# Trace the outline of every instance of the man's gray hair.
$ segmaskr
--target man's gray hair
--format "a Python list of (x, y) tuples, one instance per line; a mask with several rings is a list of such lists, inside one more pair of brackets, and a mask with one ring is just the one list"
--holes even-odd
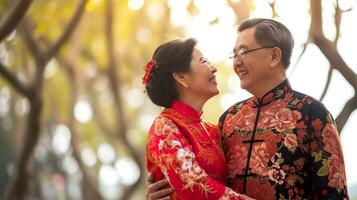
[(282, 52), (282, 61), (286, 69), (290, 64), (290, 60), (294, 44), (294, 40), (291, 33), (286, 26), (279, 22), (271, 19), (259, 18), (253, 18), (255, 19), (250, 19), (243, 22), (238, 28), (238, 32), (241, 32), (247, 29), (255, 27), (255, 32), (254, 36), (259, 45), (268, 45), (275, 46), (280, 48)]

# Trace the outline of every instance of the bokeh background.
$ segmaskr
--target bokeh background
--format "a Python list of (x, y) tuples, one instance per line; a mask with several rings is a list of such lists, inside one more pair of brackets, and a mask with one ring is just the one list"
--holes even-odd
[(221, 93), (208, 102), (204, 109), (204, 119), (217, 124), (219, 115), (232, 104), (251, 96), (239, 87), (239, 80), (232, 70), (232, 63), (229, 59), (237, 34), (236, 28), (242, 20), (255, 17), (273, 18), (282, 22), (290, 29), (295, 39), (295, 47), (288, 75), (293, 88), (321, 100), (336, 119), (340, 132), (346, 167), (348, 186), (351, 199), (357, 199), (357, 160), (354, 154), (357, 150), (357, 111), (357, 74), (356, 38), (357, 0), (172, 0), (4, 0), (0, 0), (0, 199), (5, 199), (5, 193), (20, 199), (134, 199), (145, 199), (145, 145), (147, 132), (153, 120), (159, 113), (161, 109), (150, 102), (141, 83), (144, 66), (158, 45), (172, 39), (193, 37), (198, 40), (198, 47), (218, 69), (217, 76)]

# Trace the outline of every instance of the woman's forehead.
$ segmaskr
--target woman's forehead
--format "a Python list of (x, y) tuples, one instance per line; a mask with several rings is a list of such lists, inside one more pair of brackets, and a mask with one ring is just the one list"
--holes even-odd
[(202, 55), (201, 51), (197, 48), (195, 47), (192, 54), (194, 58), (195, 57), (201, 57)]

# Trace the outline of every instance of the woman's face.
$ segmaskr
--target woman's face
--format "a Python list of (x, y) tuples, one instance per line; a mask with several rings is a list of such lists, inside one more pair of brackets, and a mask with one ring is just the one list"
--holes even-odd
[(188, 91), (194, 95), (196, 96), (203, 97), (208, 99), (218, 94), (219, 92), (218, 88), (217, 87), (217, 82), (215, 76), (215, 74), (217, 70), (214, 66), (210, 65), (209, 61), (205, 58), (199, 50), (195, 48), (193, 51), (192, 55), (192, 59), (191, 63), (190, 70), (186, 75), (188, 87)]

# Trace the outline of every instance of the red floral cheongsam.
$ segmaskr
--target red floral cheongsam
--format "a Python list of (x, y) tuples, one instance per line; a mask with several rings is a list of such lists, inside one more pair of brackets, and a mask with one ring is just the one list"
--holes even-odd
[(192, 199), (196, 200), (205, 199), (244, 199), (242, 196), (236, 193), (231, 189), (225, 186), (227, 176), (226, 169), (226, 164), (220, 140), (220, 137), (217, 126), (201, 121), (200, 116), (201, 114), (189, 106), (179, 101), (174, 101), (172, 107), (164, 110), (155, 120), (149, 132), (147, 144), (147, 167), (148, 171), (153, 173), (155, 180), (166, 178), (174, 190), (174, 192), (170, 199)]
[(260, 99), (253, 97), (235, 104), (226, 111), (220, 118), (219, 126), (222, 131), (222, 138), (228, 169), (228, 185), (238, 192), (260, 200), (285, 199), (348, 199), (344, 161), (338, 132), (332, 116), (321, 103), (311, 97), (292, 90), (287, 79)]

